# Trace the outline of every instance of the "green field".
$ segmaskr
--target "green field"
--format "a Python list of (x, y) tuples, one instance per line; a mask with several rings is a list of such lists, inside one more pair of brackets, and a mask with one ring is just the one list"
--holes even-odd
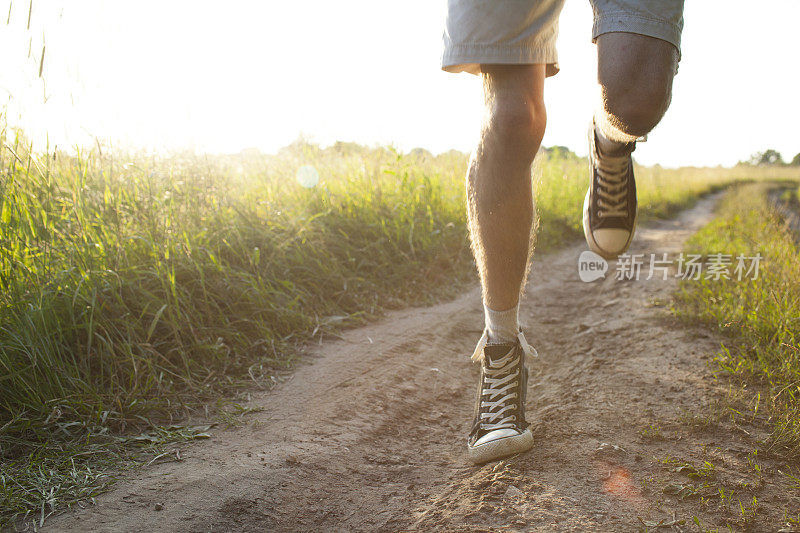
[[(325, 149), (300, 141), (271, 156), (254, 152), (223, 156), (125, 154), (97, 149), (75, 154), (30, 151), (21, 137), (5, 133), (0, 144), (2, 204), (0, 208), (0, 393), (0, 505), (4, 519), (34, 511), (39, 516), (97, 492), (108, 481), (104, 473), (130, 456), (131, 438), (146, 430), (162, 436), (146, 443), (193, 437), (175, 424), (248, 387), (269, 388), (289, 366), (303, 344), (380, 315), (386, 309), (433, 302), (453, 296), (475, 280), (465, 227), (463, 178), (468, 156), (454, 151), (436, 156), (419, 149), (406, 154), (384, 147), (368, 148), (342, 142)], [(535, 165), (539, 253), (573, 242), (581, 236), (580, 215), (589, 163), (560, 149), (541, 153)], [(638, 167), (637, 179), (642, 217), (664, 217), (694, 201), (700, 194), (739, 180), (787, 178), (796, 169), (743, 167), (713, 169)], [(299, 169), (314, 167), (320, 181), (310, 188), (298, 184)]]

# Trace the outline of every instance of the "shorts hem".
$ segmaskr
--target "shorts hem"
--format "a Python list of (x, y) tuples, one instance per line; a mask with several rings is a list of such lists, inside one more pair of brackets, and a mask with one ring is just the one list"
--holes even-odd
[(623, 12), (618, 13), (605, 13), (595, 17), (592, 34), (592, 41), (595, 42), (598, 36), (606, 33), (621, 32), (638, 34), (660, 39), (668, 42), (677, 48), (679, 60), (681, 55), (681, 44), (682, 24), (677, 24), (666, 21)]
[(557, 55), (555, 46), (531, 47), (518, 47), (476, 44), (448, 45), (442, 57), (441, 66), (442, 70), (453, 73), (466, 72), (477, 75), (481, 73), (480, 64), (546, 64), (546, 77), (554, 76), (559, 70)]

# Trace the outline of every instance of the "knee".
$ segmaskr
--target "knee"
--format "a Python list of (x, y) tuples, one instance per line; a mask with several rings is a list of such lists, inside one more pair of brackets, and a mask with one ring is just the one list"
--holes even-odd
[(625, 133), (637, 136), (645, 135), (657, 125), (669, 106), (671, 100), (672, 84), (677, 65), (678, 55), (677, 49), (670, 43), (657, 39), (630, 33), (609, 33), (601, 35), (598, 39), (598, 78), (602, 93), (603, 109), (612, 123)]
[(497, 98), (490, 104), (487, 128), (489, 133), (501, 144), (507, 149), (512, 150), (530, 163), (535, 156), (544, 135), (546, 124), (546, 110), (543, 102), (522, 96), (514, 97)]
[(652, 130), (660, 121), (670, 104), (672, 79), (670, 75), (668, 79), (658, 78), (629, 80), (625, 83), (607, 83), (601, 85), (603, 108), (614, 124), (625, 133), (636, 136), (643, 136)]

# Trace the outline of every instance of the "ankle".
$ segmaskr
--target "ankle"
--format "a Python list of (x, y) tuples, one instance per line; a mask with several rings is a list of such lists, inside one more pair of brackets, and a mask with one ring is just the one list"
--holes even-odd
[(595, 116), (593, 124), (598, 151), (603, 155), (611, 157), (630, 154), (635, 147), (635, 143), (638, 137), (631, 135), (620, 130), (609, 122), (608, 118)]
[(597, 127), (595, 130), (596, 133), (597, 147), (599, 153), (604, 156), (611, 157), (626, 156), (630, 154), (635, 146), (635, 141), (629, 142), (621, 142), (607, 138)]
[(519, 323), (518, 319), (519, 305), (519, 301), (515, 306), (509, 309), (501, 311), (494, 310), (490, 308), (484, 303), (485, 320), (485, 325), (488, 335), (488, 341), (492, 343), (512, 342), (516, 339), (519, 332)]

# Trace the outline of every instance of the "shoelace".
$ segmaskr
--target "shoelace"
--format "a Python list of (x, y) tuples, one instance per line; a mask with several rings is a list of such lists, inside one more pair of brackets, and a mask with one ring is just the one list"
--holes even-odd
[(518, 366), (520, 357), (513, 347), (508, 354), (496, 361), (484, 361), (484, 385), (482, 389), (481, 408), (481, 428), (488, 431), (515, 427), (516, 414), (506, 415), (507, 410), (515, 409), (517, 403), (512, 401), (518, 398), (519, 394), (516, 389), (519, 385), (519, 378), (520, 370)]
[[(488, 341), (488, 331), (484, 330), (482, 335), (471, 357), (472, 362), (481, 362), (484, 358), (484, 348)], [(528, 344), (521, 330), (516, 337), (522, 348), (523, 352), (527, 358), (538, 358), (538, 353), (534, 348)]]
[[(510, 368), (515, 368), (519, 361), (519, 355), (515, 356), (516, 350), (511, 349), (507, 355), (494, 362), (487, 361), (484, 370), (484, 385), (481, 397), (481, 428), (488, 431), (499, 429), (515, 427), (516, 415), (503, 416), (505, 412), (513, 408), (516, 404), (508, 402), (517, 398), (518, 392), (509, 392), (518, 386), (519, 368), (512, 372)], [(488, 341), (488, 331), (484, 331), (471, 358), (472, 362), (484, 362), (484, 348)], [(528, 344), (521, 330), (516, 337), (526, 358), (534, 358), (539, 356), (536, 350)], [(488, 399), (484, 402), (483, 395), (489, 395)], [(488, 412), (484, 412), (484, 408), (488, 408)], [(509, 371), (507, 376), (502, 375)]]
[(597, 168), (597, 179), (599, 185), (596, 190), (598, 194), (597, 202), (598, 206), (598, 216), (602, 218), (609, 217), (627, 217), (627, 203), (628, 169), (630, 162), (629, 157), (617, 158), (606, 157), (602, 163), (595, 157)]

